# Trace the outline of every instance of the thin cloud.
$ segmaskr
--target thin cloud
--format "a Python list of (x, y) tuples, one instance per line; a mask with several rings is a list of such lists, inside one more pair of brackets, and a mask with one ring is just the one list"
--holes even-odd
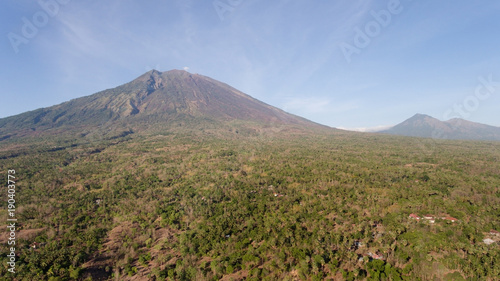
[(298, 97), (290, 98), (290, 99), (282, 105), (283, 110), (287, 111), (300, 113), (306, 115), (310, 115), (322, 113), (336, 113), (336, 114), (352, 110), (359, 108), (359, 105), (355, 102), (335, 102), (330, 98), (314, 97), (308, 98)]
[(283, 109), (286, 111), (292, 111), (290, 112), (298, 111), (306, 113), (319, 113), (327, 111), (330, 107), (331, 101), (330, 99), (314, 98), (292, 98), (283, 105)]
[(377, 132), (389, 129), (393, 127), (395, 125), (379, 125), (381, 126), (367, 127), (350, 128), (342, 127), (343, 126), (337, 127), (339, 129), (351, 131), (362, 132)]

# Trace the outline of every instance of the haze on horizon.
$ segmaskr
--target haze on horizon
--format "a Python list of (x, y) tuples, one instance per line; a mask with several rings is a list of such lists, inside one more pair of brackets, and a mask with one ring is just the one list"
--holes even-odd
[(0, 12), (1, 30), (4, 35), (1, 45), (2, 73), (0, 80), (2, 107), (0, 118), (56, 104), (123, 84), (151, 69), (161, 70), (182, 69), (208, 76), (226, 83), (262, 101), (313, 121), (333, 127), (366, 130), (396, 124), (419, 112), (442, 120), (459, 118), (500, 127), (500, 55), (497, 28), (500, 24), (500, 3), (492, 1), (485, 2), (453, 1), (426, 2), (405, 0), (332, 2), (279, 1), (219, 0), (202, 2), (176, 0), (139, 2), (109, 1), (105, 3), (98, 1), (41, 0), (37, 1), (2, 1)]

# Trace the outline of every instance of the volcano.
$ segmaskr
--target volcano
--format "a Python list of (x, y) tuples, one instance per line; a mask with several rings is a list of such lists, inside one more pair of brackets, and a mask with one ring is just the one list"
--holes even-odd
[(19, 137), (70, 134), (83, 137), (89, 134), (116, 134), (120, 132), (163, 131), (171, 131), (177, 128), (200, 130), (211, 129), (215, 130), (219, 129), (239, 131), (237, 129), (258, 131), (268, 129), (304, 130), (329, 128), (286, 112), (251, 97), (226, 84), (205, 76), (181, 70), (174, 70), (163, 72), (152, 70), (130, 82), (112, 89), (105, 90), (86, 97), (78, 98), (61, 104), (24, 113), (18, 115), (0, 119), (0, 141)]

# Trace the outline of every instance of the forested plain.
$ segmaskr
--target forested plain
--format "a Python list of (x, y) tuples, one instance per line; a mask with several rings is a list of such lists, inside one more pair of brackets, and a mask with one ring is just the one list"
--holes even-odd
[[(221, 133), (172, 132), (144, 134), (124, 134), (111, 138), (77, 140), (46, 137), (18, 142), (5, 140), (0, 143), (0, 170), (5, 180), (9, 169), (16, 169), (17, 262), (15, 275), (7, 271), (7, 229), (2, 230), (0, 275), (2, 280), (488, 280), (497, 280), (500, 275), (500, 251), (498, 239), (489, 235), (491, 230), (500, 231), (500, 142), (445, 141), (336, 131), (329, 133), (309, 134), (293, 132), (258, 133), (232, 130)], [(7, 222), (6, 192), (1, 202), (0, 221)], [(409, 214), (436, 216), (435, 222), (411, 219)], [(482, 240), (489, 237), (497, 241), (487, 246)], [(456, 217), (456, 222), (439, 218)]]

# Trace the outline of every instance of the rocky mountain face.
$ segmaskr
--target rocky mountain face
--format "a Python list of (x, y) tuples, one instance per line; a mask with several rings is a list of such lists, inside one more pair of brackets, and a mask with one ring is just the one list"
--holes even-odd
[(288, 113), (253, 98), (223, 83), (202, 75), (194, 74), (181, 70), (174, 70), (163, 72), (152, 70), (130, 82), (112, 89), (105, 90), (92, 95), (76, 99), (51, 107), (39, 109), (14, 116), (0, 119), (0, 140), (30, 136), (63, 134), (68, 132), (84, 136), (92, 132), (102, 134), (136, 131), (171, 130), (178, 127), (203, 129), (208, 128), (226, 128), (233, 126), (255, 130), (266, 128), (283, 128), (308, 129), (315, 128), (326, 129), (326, 127)]

